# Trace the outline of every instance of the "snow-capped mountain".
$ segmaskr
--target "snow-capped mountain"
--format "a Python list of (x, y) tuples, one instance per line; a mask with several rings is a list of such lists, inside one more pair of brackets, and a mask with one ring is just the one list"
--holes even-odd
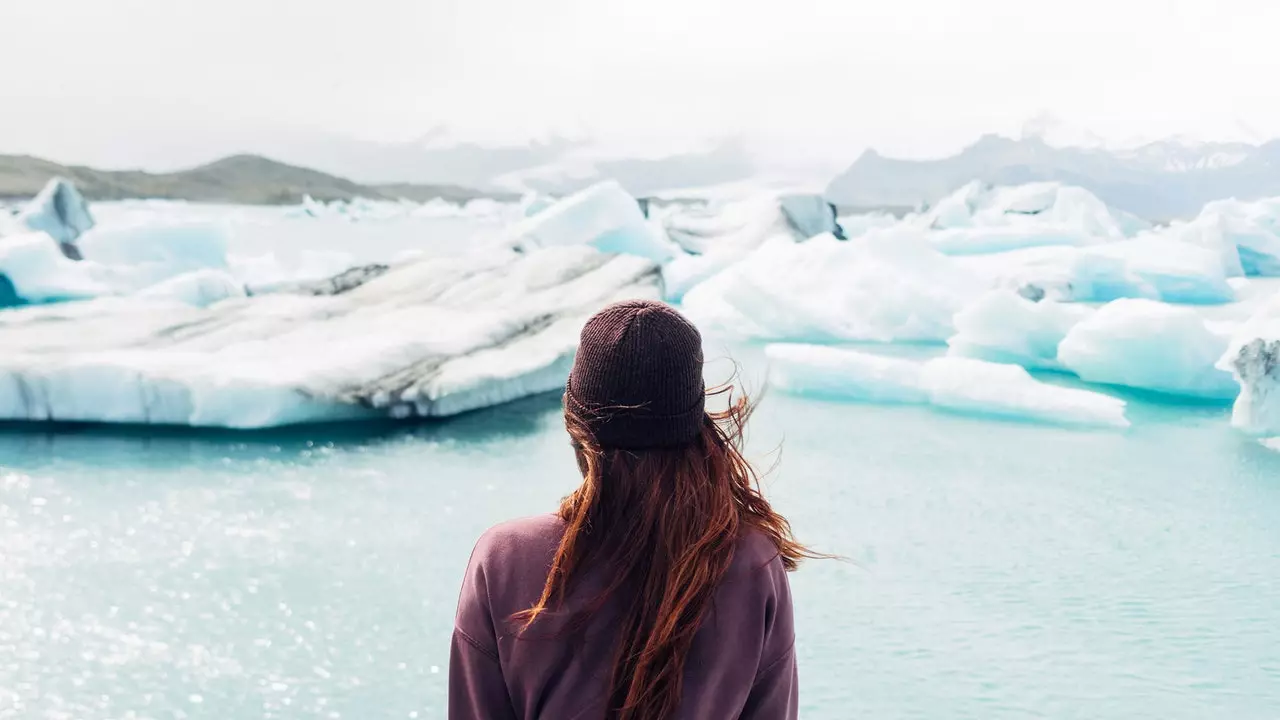
[(973, 179), (996, 184), (1017, 184), (1035, 181), (1060, 181), (1084, 187), (1116, 207), (1151, 220), (1163, 220), (1194, 215), (1208, 201), (1230, 197), (1246, 199), (1280, 195), (1280, 140), (1257, 145), (1241, 142), (1211, 143), (1172, 138), (1129, 148), (1110, 148), (1096, 143), (1088, 147), (1051, 145), (1042, 133), (1028, 132), (1019, 140), (989, 134), (952, 157), (922, 161), (887, 158), (870, 149), (828, 185), (827, 193), (832, 202), (854, 206), (910, 206), (931, 203)]

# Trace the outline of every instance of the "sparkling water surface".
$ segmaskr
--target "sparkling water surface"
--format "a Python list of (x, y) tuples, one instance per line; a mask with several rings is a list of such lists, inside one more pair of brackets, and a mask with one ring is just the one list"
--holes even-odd
[[(794, 575), (803, 718), (1280, 718), (1280, 455), (1230, 430), (1227, 407), (1171, 405), (1130, 397), (1130, 432), (1085, 432), (949, 415), (920, 408), (829, 403), (772, 393), (753, 420), (752, 449), (760, 465), (781, 461), (765, 485), (803, 541), (851, 560), (811, 562)], [(263, 434), (164, 432), (93, 428), (7, 429), (0, 442), (0, 718), (443, 718), (449, 638), (459, 580), (473, 542), (486, 526), (506, 518), (547, 511), (576, 483), (575, 469), (553, 396), (427, 425), (304, 428)]]

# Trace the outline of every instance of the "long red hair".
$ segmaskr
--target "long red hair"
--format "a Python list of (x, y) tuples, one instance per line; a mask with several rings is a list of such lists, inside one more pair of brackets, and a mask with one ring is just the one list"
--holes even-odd
[(605, 449), (597, 443), (586, 420), (566, 410), (565, 422), (584, 478), (581, 486), (563, 500), (558, 513), (568, 526), (551, 565), (541, 596), (533, 607), (515, 616), (527, 632), (541, 614), (558, 609), (585, 567), (605, 568), (604, 588), (578, 617), (579, 624), (616, 594), (626, 597), (618, 630), (618, 644), (609, 681), (606, 720), (665, 720), (673, 716), (680, 703), (686, 658), (716, 590), (732, 561), (737, 540), (750, 528), (771, 537), (787, 570), (794, 570), (804, 557), (822, 557), (795, 541), (788, 521), (773, 510), (760, 492), (758, 475), (742, 454), (745, 425), (753, 407), (743, 398), (733, 402), (730, 387), (712, 393), (731, 393), (728, 410), (706, 414), (700, 435), (687, 446), (646, 450)]

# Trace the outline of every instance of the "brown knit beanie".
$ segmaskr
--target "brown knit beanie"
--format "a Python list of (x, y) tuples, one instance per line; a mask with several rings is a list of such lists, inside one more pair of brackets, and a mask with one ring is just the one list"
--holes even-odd
[(637, 449), (676, 446), (690, 442), (699, 434), (704, 418), (703, 356), (699, 331), (673, 308), (657, 301), (633, 300), (611, 304), (592, 317), (584, 327), (566, 390), (566, 406), (586, 422), (602, 447)]

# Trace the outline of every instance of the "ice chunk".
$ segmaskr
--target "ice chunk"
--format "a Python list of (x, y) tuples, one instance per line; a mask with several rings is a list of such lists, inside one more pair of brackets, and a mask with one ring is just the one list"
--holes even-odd
[(1212, 202), (1205, 206), (1196, 222), (1212, 222), (1220, 225), (1226, 239), (1235, 245), (1245, 274), (1252, 276), (1280, 276), (1280, 197), (1250, 202), (1244, 202), (1236, 200), (1224, 200)]
[(675, 256), (676, 249), (667, 238), (660, 236), (646, 220), (636, 200), (614, 181), (606, 181), (592, 186), (563, 200), (548, 208), (514, 224), (508, 231), (507, 245), (524, 251), (560, 245), (590, 245), (603, 252), (634, 255), (662, 263)]
[(40, 192), (17, 216), (18, 224), (32, 231), (44, 232), (61, 244), (71, 245), (83, 234), (94, 227), (94, 221), (86, 201), (71, 182), (62, 178), (54, 178), (49, 181)]
[(706, 203), (683, 206), (676, 204), (664, 209), (658, 217), (670, 239), (686, 252), (697, 255), (706, 254), (719, 250), (733, 249), (739, 251), (751, 250), (774, 238), (785, 236), (794, 239), (804, 239), (786, 218), (778, 197), (770, 193), (756, 193), (741, 197), (716, 198)]
[(1229, 302), (1234, 299), (1234, 291), (1225, 274), (1220, 256), (1213, 251), (1163, 237), (1147, 236), (1085, 247), (1049, 247), (1029, 248), (996, 254), (958, 258), (962, 264), (986, 278), (992, 286), (1015, 289), (1028, 296), (1079, 302), (1106, 302), (1121, 298), (1144, 298), (1183, 303), (1208, 304)]
[(719, 200), (704, 207), (674, 208), (663, 214), (660, 220), (666, 233), (684, 252), (678, 253), (663, 269), (666, 298), (673, 302), (680, 302), (693, 287), (745, 258), (753, 251), (767, 244), (793, 244), (802, 235), (789, 223), (781, 209), (780, 200), (772, 194), (758, 194), (742, 198)]
[(142, 290), (136, 295), (140, 298), (154, 300), (168, 300), (180, 302), (196, 307), (205, 307), (229, 298), (246, 296), (245, 287), (226, 272), (209, 269), (202, 269), (179, 275)]
[(953, 316), (982, 291), (981, 283), (950, 259), (936, 252), (915, 234), (884, 230), (856, 240), (839, 241), (828, 234), (800, 243), (770, 243), (688, 292), (682, 304), (689, 316), (704, 327), (744, 338), (776, 340), (901, 342), (905, 341), (944, 341), (954, 333)]
[(842, 216), (838, 217), (838, 223), (843, 230), (847, 238), (855, 238), (863, 236), (872, 231), (892, 227), (900, 221), (890, 213), (874, 212)]
[(1217, 365), (1221, 370), (1231, 372), (1241, 388), (1232, 412), (1232, 426), (1257, 435), (1280, 435), (1280, 295), (1275, 295), (1239, 327)]
[(790, 194), (780, 196), (779, 201), (782, 212), (793, 229), (797, 232), (802, 240), (821, 234), (831, 234), (839, 239), (844, 239), (844, 233), (837, 221), (835, 208), (820, 195), (808, 194)]
[(216, 222), (174, 222), (170, 221), (143, 224), (98, 228), (84, 235), (79, 244), (85, 259), (107, 265), (133, 268), (147, 274), (167, 277), (191, 270), (206, 268), (225, 268), (227, 263), (228, 229), (225, 224)]
[(576, 347), (578, 330), (589, 315), (607, 302), (632, 297), (656, 298), (659, 294), (658, 268), (644, 258), (605, 255), (583, 245), (515, 253), (510, 251), (423, 259), (390, 269), (340, 294), (276, 294), (228, 299), (204, 308), (128, 296), (0, 312), (0, 364), (0, 420), (93, 421), (252, 428), (337, 419), (447, 415), (561, 387)]
[(790, 392), (821, 397), (881, 403), (928, 403), (929, 399), (922, 381), (922, 363), (909, 360), (826, 346), (802, 344), (778, 343), (768, 345), (765, 350), (769, 363), (770, 384)]
[(1100, 393), (1054, 386), (1036, 380), (1022, 367), (954, 357), (935, 358), (922, 363), (911, 360), (884, 357), (858, 351), (811, 345), (773, 344), (766, 348), (772, 382), (786, 391), (802, 394), (873, 402), (924, 403), (962, 413), (1084, 427), (1128, 427), (1123, 401)]
[(1070, 329), (1090, 315), (1093, 311), (1087, 307), (1050, 301), (1033, 302), (1011, 291), (997, 290), (986, 294), (957, 314), (954, 321), (958, 333), (948, 340), (949, 355), (1015, 364), (1034, 369), (1062, 369), (1057, 357), (1059, 345)]
[(1203, 214), (1192, 222), (1176, 222), (1167, 227), (1151, 232), (1145, 236), (1161, 236), (1203, 248), (1217, 254), (1221, 260), (1225, 276), (1231, 278), (1244, 276), (1245, 272), (1237, 244), (1228, 236), (1225, 217), (1215, 214)]
[(954, 228), (936, 231), (929, 236), (937, 250), (950, 255), (986, 254), (1031, 247), (1056, 246), (1075, 246), (1089, 244), (1089, 238), (1079, 231), (1060, 227), (997, 226), (980, 228)]
[(1203, 318), (1192, 309), (1139, 299), (1123, 299), (1108, 304), (1070, 330), (1059, 346), (1058, 356), (1063, 365), (1086, 381), (1137, 388), (1166, 394), (1230, 400), (1240, 390), (1230, 374), (1214, 366), (1227, 348), (1228, 338), (1212, 331)]
[(0, 274), (7, 297), (0, 297), (0, 307), (29, 303), (41, 303), (85, 299), (109, 293), (111, 289), (99, 276), (98, 267), (91, 263), (78, 262), (68, 258), (49, 235), (39, 232), (0, 238)]
[(938, 202), (921, 220), (933, 230), (1006, 228), (1007, 232), (986, 235), (979, 233), (966, 242), (964, 233), (954, 234), (948, 242), (957, 251), (982, 252), (983, 238), (993, 247), (1010, 248), (1018, 240), (1020, 230), (1025, 232), (1026, 245), (1061, 244), (1084, 244), (1106, 240), (1120, 239), (1141, 226), (1129, 218), (1120, 219), (1098, 198), (1082, 188), (1049, 182), (994, 188), (974, 180)]
[(205, 268), (225, 269), (225, 237), (219, 226), (191, 224), (174, 225), (156, 224), (109, 229), (96, 227), (82, 236), (76, 245), (84, 260), (74, 260), (46, 233), (29, 233), (0, 239), (0, 272), (16, 303), (43, 303), (85, 299), (106, 295), (132, 293), (182, 273)]

